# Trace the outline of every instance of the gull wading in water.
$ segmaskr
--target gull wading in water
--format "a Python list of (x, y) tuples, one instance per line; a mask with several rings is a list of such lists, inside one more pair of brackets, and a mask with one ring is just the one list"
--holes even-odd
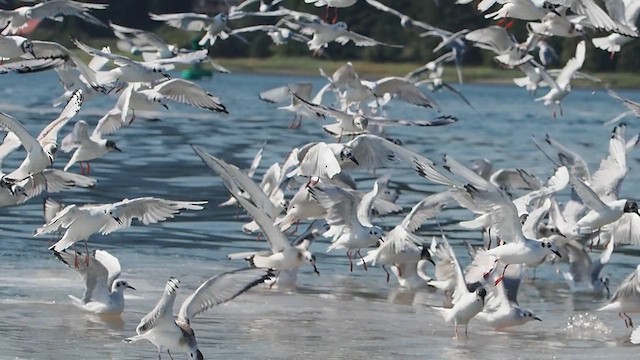
[(626, 327), (633, 327), (633, 323), (632, 320), (627, 313), (636, 313), (640, 312), (640, 265), (638, 265), (634, 271), (629, 274), (618, 288), (611, 299), (610, 303), (598, 309), (597, 311), (618, 312), (619, 316), (623, 319)]
[(118, 259), (106, 251), (102, 250), (94, 250), (91, 255), (81, 254), (64, 250), (61, 252), (54, 252), (55, 256), (69, 267), (74, 268), (73, 261), (79, 258), (91, 257), (91, 261), (85, 260), (83, 265), (75, 267), (75, 269), (82, 279), (84, 283), (85, 290), (82, 299), (69, 295), (74, 305), (88, 312), (100, 315), (118, 315), (122, 313), (125, 307), (124, 294), (125, 289), (137, 290), (124, 280), (119, 279), (121, 272), (121, 267)]
[(198, 287), (190, 296), (185, 299), (180, 308), (177, 318), (174, 318), (173, 309), (179, 282), (177, 278), (170, 278), (165, 287), (162, 297), (153, 310), (143, 317), (136, 329), (137, 335), (123, 340), (127, 343), (133, 343), (143, 340), (149, 341), (157, 348), (159, 360), (164, 350), (172, 358), (171, 351), (187, 353), (188, 359), (203, 360), (204, 357), (198, 346), (194, 332), (191, 326), (195, 317), (216, 306), (220, 305), (233, 299), (252, 288), (268, 280), (273, 274), (268, 270), (256, 268), (245, 268), (227, 272), (211, 278)]

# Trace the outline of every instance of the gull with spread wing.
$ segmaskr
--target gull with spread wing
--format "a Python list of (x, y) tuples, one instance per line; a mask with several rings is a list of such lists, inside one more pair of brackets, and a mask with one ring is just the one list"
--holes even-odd
[(61, 145), (62, 150), (67, 153), (76, 149), (72, 156), (63, 169), (66, 171), (77, 162), (80, 164), (81, 174), (85, 174), (85, 170), (82, 165), (83, 161), (86, 165), (86, 175), (91, 173), (90, 161), (101, 157), (112, 151), (121, 151), (116, 145), (115, 141), (102, 139), (99, 133), (94, 130), (90, 137), (88, 133), (88, 124), (83, 120), (79, 120), (74, 126), (73, 131), (63, 138)]
[(403, 47), (400, 45), (393, 45), (381, 42), (349, 30), (348, 31), (348, 26), (344, 21), (340, 21), (334, 24), (328, 24), (323, 22), (319, 23), (303, 23), (300, 32), (305, 35), (313, 36), (311, 40), (307, 43), (309, 50), (317, 51), (327, 47), (329, 43), (334, 41), (342, 45), (346, 45), (349, 41), (353, 41), (355, 45), (360, 47), (379, 46), (377, 45), (399, 48)]
[(627, 327), (633, 327), (632, 319), (626, 313), (636, 313), (640, 312), (640, 265), (638, 265), (634, 271), (629, 274), (618, 288), (611, 299), (609, 304), (598, 309), (597, 311), (609, 311), (618, 312), (619, 316), (624, 319), (625, 325)]
[(3, 28), (2, 34), (14, 34), (19, 32), (29, 26), (29, 20), (42, 19), (48, 18), (53, 19), (59, 19), (60, 16), (74, 16), (93, 24), (106, 27), (104, 23), (89, 13), (89, 10), (101, 10), (107, 8), (108, 4), (87, 3), (69, 0), (52, 0), (50, 1), (42, 2), (32, 6), (24, 6), (11, 10), (0, 10), (0, 28)]
[(22, 124), (15, 119), (5, 114), (0, 113), (0, 126), (13, 133), (20, 142), (13, 142), (15, 149), (21, 145), (27, 152), (26, 158), (16, 170), (2, 177), (0, 181), (1, 185), (7, 187), (45, 170), (53, 164), (57, 150), (57, 135), (60, 129), (72, 118), (79, 112), (83, 101), (82, 93), (78, 90), (67, 104), (58, 117), (42, 130), (36, 139)]
[(94, 204), (78, 205), (73, 204), (67, 206), (62, 210), (48, 223), (37, 229), (34, 236), (65, 230), (63, 237), (49, 249), (60, 252), (79, 241), (85, 240), (85, 248), (90, 235), (99, 232), (104, 235), (109, 234), (114, 231), (130, 227), (133, 219), (137, 219), (145, 225), (157, 223), (172, 218), (182, 210), (201, 210), (206, 202), (193, 202), (175, 201), (149, 197), (126, 199), (115, 203), (98, 205)]
[(171, 357), (171, 351), (177, 352), (182, 351), (188, 355), (189, 359), (198, 360), (204, 360), (203, 355), (198, 346), (194, 332), (191, 326), (192, 321), (198, 315), (214, 307), (230, 301), (245, 292), (269, 279), (273, 275), (268, 270), (253, 268), (243, 268), (218, 275), (207, 280), (201, 285), (188, 297), (183, 302), (176, 319), (174, 318), (173, 309), (179, 282), (177, 278), (170, 278), (165, 287), (162, 297), (154, 309), (142, 318), (136, 329), (137, 335), (123, 340), (127, 343), (133, 343), (143, 340), (147, 340), (157, 347), (159, 360), (165, 349)]
[(193, 13), (156, 14), (148, 13), (152, 20), (164, 22), (169, 26), (183, 30), (190, 31), (205, 31), (203, 37), (199, 40), (198, 45), (205, 46), (209, 43), (212, 47), (218, 38), (224, 40), (229, 37), (227, 26), (228, 16), (226, 13), (220, 13), (213, 17), (209, 17), (208, 15)]
[[(117, 258), (106, 251), (102, 250), (96, 250), (90, 255), (73, 252), (73, 253), (64, 250), (61, 252), (54, 252), (55, 256), (69, 267), (76, 270), (82, 279), (84, 284), (85, 289), (82, 299), (69, 295), (74, 305), (85, 311), (100, 315), (119, 315), (123, 312), (125, 305), (124, 293), (125, 289), (137, 290), (124, 280), (120, 279), (121, 271), (121, 267)], [(86, 260), (83, 265), (78, 264), (74, 265), (75, 260), (89, 257), (93, 260), (90, 261)]]

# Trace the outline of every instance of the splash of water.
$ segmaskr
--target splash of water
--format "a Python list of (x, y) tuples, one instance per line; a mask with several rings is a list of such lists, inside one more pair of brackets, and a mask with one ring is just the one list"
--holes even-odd
[(585, 339), (599, 337), (603, 335), (609, 334), (613, 331), (605, 325), (603, 321), (599, 319), (596, 315), (588, 312), (583, 313), (579, 313), (570, 317), (569, 318), (565, 330), (571, 338), (576, 338)]

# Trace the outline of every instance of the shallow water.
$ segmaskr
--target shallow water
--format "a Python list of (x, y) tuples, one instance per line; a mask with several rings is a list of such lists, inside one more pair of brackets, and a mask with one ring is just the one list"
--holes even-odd
[[(216, 207), (229, 196), (219, 181), (193, 152), (189, 144), (197, 144), (241, 167), (247, 166), (263, 141), (268, 141), (259, 175), (275, 161), (280, 161), (292, 147), (326, 137), (316, 123), (307, 119), (300, 130), (286, 129), (292, 117), (257, 99), (257, 92), (293, 81), (311, 81), (320, 86), (320, 78), (233, 74), (200, 83), (221, 98), (231, 114), (221, 116), (176, 105), (157, 122), (138, 121), (110, 136), (125, 152), (114, 153), (92, 164), (92, 175), (99, 180), (96, 188), (51, 195), (64, 203), (111, 202), (127, 197), (155, 196), (186, 200), (207, 200), (211, 203), (202, 211), (186, 213), (170, 221), (152, 226), (137, 226), (103, 237), (92, 237), (90, 247), (106, 249), (120, 259), (124, 277), (139, 290), (126, 293), (127, 308), (121, 318), (107, 320), (81, 313), (72, 305), (66, 295), (83, 293), (78, 277), (46, 251), (49, 238), (32, 238), (33, 230), (42, 223), (42, 199), (35, 199), (22, 206), (0, 210), (0, 359), (127, 359), (156, 358), (155, 348), (150, 343), (122, 344), (121, 339), (134, 334), (138, 320), (155, 305), (169, 275), (182, 280), (178, 302), (208, 277), (245, 264), (225, 259), (227, 253), (264, 248), (266, 244), (241, 233), (240, 209)], [(487, 359), (628, 358), (638, 351), (626, 341), (629, 333), (615, 314), (584, 315), (605, 303), (603, 299), (571, 294), (551, 265), (538, 270), (538, 280), (520, 287), (519, 302), (544, 320), (505, 332), (496, 332), (472, 320), (467, 341), (452, 341), (453, 330), (430, 305), (440, 305), (443, 295), (427, 292), (410, 293), (399, 289), (393, 280), (386, 284), (384, 272), (378, 268), (350, 273), (344, 252), (325, 253), (327, 239), (311, 246), (318, 258), (319, 278), (306, 267), (300, 273), (297, 292), (257, 289), (198, 318), (193, 324), (201, 350), (207, 358), (242, 359), (357, 359), (470, 358)], [(530, 135), (542, 138), (547, 131), (580, 152), (594, 169), (606, 152), (610, 132), (600, 124), (625, 109), (601, 91), (576, 90), (563, 102), (565, 116), (553, 119), (551, 111), (514, 86), (466, 85), (459, 87), (476, 107), (476, 112), (450, 94), (434, 94), (446, 112), (460, 117), (460, 122), (443, 128), (389, 127), (388, 136), (401, 139), (407, 147), (436, 160), (449, 153), (464, 163), (483, 156), (499, 167), (521, 167), (546, 179), (553, 166), (534, 148)], [(48, 106), (61, 89), (54, 73), (2, 76), (0, 110), (15, 116), (36, 133), (58, 114)], [(394, 171), (391, 186), (402, 190), (398, 203), (408, 208), (430, 191), (440, 190), (409, 171)], [(454, 209), (444, 212), (445, 228), (464, 266), (469, 261), (460, 240), (480, 241), (478, 233), (461, 231), (451, 220), (470, 219), (469, 212)], [(637, 248), (617, 249), (605, 271), (614, 289), (639, 261)], [(116, 100), (108, 98), (88, 99), (78, 117), (93, 125)], [(630, 170), (621, 193), (633, 198), (640, 188), (637, 151), (629, 155)], [(417, 118), (432, 111), (395, 103), (387, 111), (396, 117)], [(3, 164), (5, 170), (17, 166), (21, 154), (15, 154)], [(437, 231), (430, 222), (419, 233), (428, 238)], [(401, 217), (391, 216), (378, 221), (391, 228)], [(356, 174), (364, 182), (362, 188), (370, 187), (371, 174)], [(60, 153), (55, 167), (62, 167), (69, 157)], [(627, 137), (639, 129), (631, 120)], [(622, 92), (637, 100), (639, 92)]]

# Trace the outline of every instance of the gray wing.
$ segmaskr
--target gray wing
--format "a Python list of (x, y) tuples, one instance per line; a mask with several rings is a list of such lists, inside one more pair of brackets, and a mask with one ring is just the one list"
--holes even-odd
[(225, 303), (233, 299), (252, 288), (262, 283), (273, 276), (270, 270), (255, 268), (244, 268), (235, 270), (213, 277), (206, 281), (192, 294), (184, 301), (179, 311), (178, 320), (189, 324), (194, 317), (210, 309), (215, 306)]
[(161, 298), (153, 310), (142, 318), (136, 329), (136, 333), (140, 335), (152, 329), (159, 323), (165, 321), (173, 321), (173, 308), (179, 283), (181, 282), (178, 279), (171, 277), (166, 284), (165, 289)]
[[(89, 255), (90, 259), (87, 266), (85, 260), (88, 255), (77, 252), (64, 250), (61, 252), (54, 252), (55, 256), (69, 267), (76, 270), (83, 280), (85, 289), (81, 303), (87, 303), (92, 299), (100, 301), (108, 300), (108, 295), (110, 291), (108, 280), (109, 273), (106, 267), (92, 255)], [(77, 256), (78, 260), (78, 266), (76, 269), (73, 262)]]

